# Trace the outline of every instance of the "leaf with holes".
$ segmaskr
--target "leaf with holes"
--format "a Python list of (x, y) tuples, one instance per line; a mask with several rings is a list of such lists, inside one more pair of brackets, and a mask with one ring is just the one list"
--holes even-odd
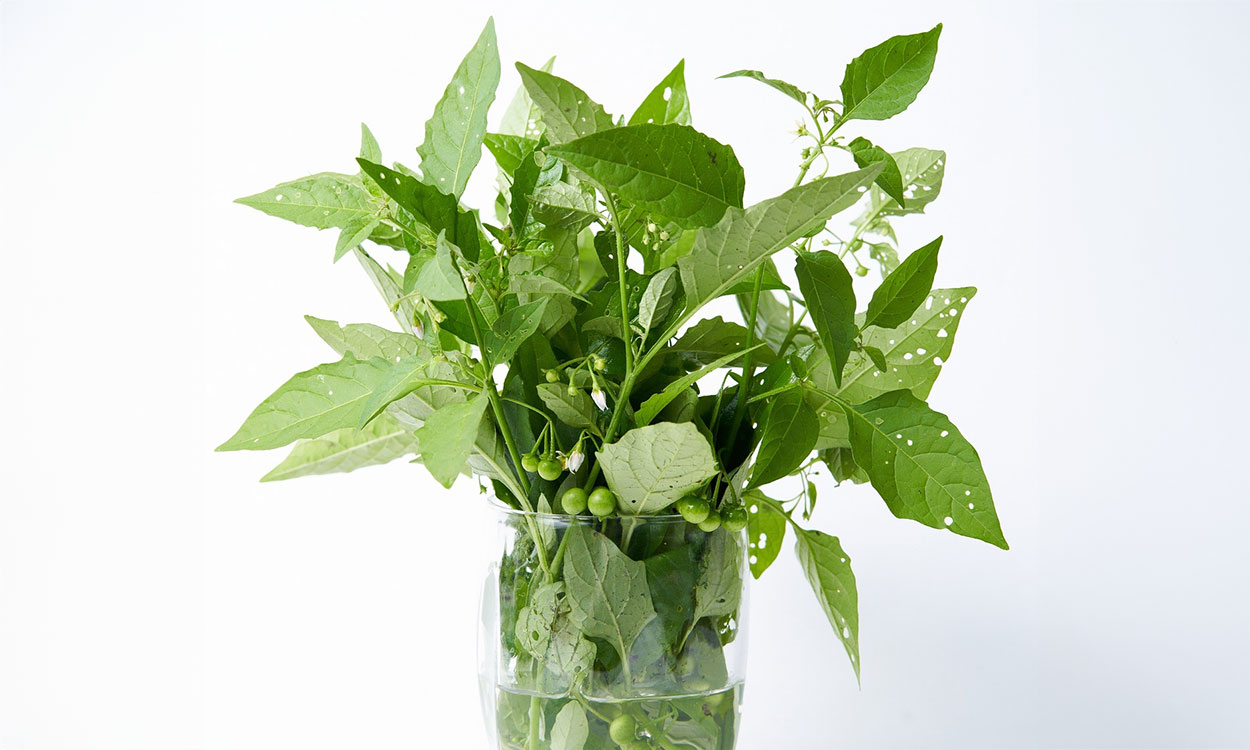
[[(523, 83), (517, 90), (505, 111), (500, 122), (500, 133), (536, 139), (544, 132), (545, 126), (541, 118), (541, 113), (531, 98)], [(553, 55), (539, 70), (545, 73), (550, 73), (555, 63), (555, 58)]]
[(680, 60), (675, 67), (650, 93), (630, 118), (628, 125), (649, 124), (672, 124), (691, 125), (691, 113), (684, 75), (684, 60)]
[(925, 208), (937, 198), (942, 187), (946, 155), (944, 151), (919, 148), (914, 148), (892, 154), (902, 174), (903, 194), (906, 201), (905, 207), (878, 189), (874, 189), (867, 210), (873, 217), (889, 217), (923, 213)]
[(536, 332), (541, 322), (548, 302), (548, 298), (541, 298), (532, 302), (508, 310), (496, 320), (489, 335), (487, 345), (493, 362), (506, 362), (511, 359), (523, 342)]
[(603, 535), (585, 526), (575, 525), (566, 532), (568, 539), (563, 570), (571, 605), (571, 617), (574, 624), (589, 637), (602, 639), (610, 643), (623, 660), (627, 660), (632, 647), (642, 630), (657, 616), (648, 589), (645, 564), (629, 558)]
[(819, 435), (820, 427), (817, 415), (806, 402), (801, 391), (796, 389), (781, 393), (772, 399), (762, 423), (759, 453), (752, 471), (750, 487), (758, 487), (788, 476), (800, 466), (814, 448)]
[(875, 184), (888, 195), (901, 205), (905, 204), (903, 178), (897, 163), (893, 156), (880, 147), (873, 144), (863, 137), (857, 137), (847, 145), (857, 165), (863, 167), (879, 162), (884, 164), (882, 172), (878, 175)]
[(560, 77), (517, 63), (516, 67), (519, 72), (524, 86), (534, 104), (541, 113), (548, 137), (553, 144), (565, 143), (589, 134), (614, 128), (615, 124), (602, 106), (595, 102), (581, 89)]
[(739, 70), (718, 77), (722, 79), (741, 77), (749, 78), (760, 82), (784, 94), (802, 105), (806, 106), (806, 94), (796, 86), (785, 81), (768, 77), (759, 70)]
[(884, 394), (866, 403), (843, 408), (850, 422), (850, 437), (855, 463), (866, 470), (872, 484), (895, 516), (918, 521), (927, 526), (982, 540), (1004, 549), (1008, 548), (994, 507), (990, 488), (976, 451), (944, 414), (934, 411), (908, 391), (900, 390)]
[(272, 216), (302, 225), (320, 229), (335, 228), (343, 229), (356, 220), (369, 220), (376, 216), (380, 206), (376, 204), (357, 176), (327, 172), (280, 184), (255, 195), (239, 198), (235, 202), (261, 211)]
[(285, 459), (261, 479), (262, 482), (285, 480), (304, 476), (351, 472), (364, 467), (384, 464), (409, 454), (418, 453), (418, 444), (412, 432), (392, 419), (381, 417), (363, 428), (343, 428), (318, 438), (298, 441)]
[(487, 127), (487, 111), (494, 100), (500, 76), (500, 64), (493, 22), (491, 18), (473, 47), (461, 62), (425, 127), (425, 141), (417, 150), (421, 157), (421, 169), (427, 182), (458, 198), (463, 192), (470, 175), (480, 159), (482, 146)]
[(867, 307), (863, 327), (874, 326), (885, 328), (894, 328), (906, 323), (930, 293), (938, 265), (938, 255), (942, 242), (940, 235), (934, 241), (910, 254), (895, 271), (886, 277), (874, 293)]
[(630, 204), (670, 219), (685, 229), (715, 224), (729, 208), (741, 208), (745, 180), (743, 171), (731, 148), (685, 125), (670, 124), (666, 125), (642, 124), (598, 132), (558, 146), (550, 147), (547, 151), (588, 175), (595, 181)]
[(896, 36), (864, 52), (847, 66), (841, 86), (843, 110), (840, 120), (884, 120), (902, 112), (912, 103), (927, 83), (932, 73), (942, 26), (939, 24), (930, 31), (914, 35)]
[(855, 323), (855, 300), (853, 280), (840, 257), (831, 251), (799, 252), (796, 263), (796, 273), (805, 302), (825, 350), (830, 353), (835, 383), (840, 386), (844, 367), (854, 347), (859, 330)]
[(667, 507), (698, 487), (716, 473), (716, 462), (707, 439), (693, 423), (660, 423), (630, 430), (615, 442), (602, 447), (597, 456), (608, 483), (619, 499), (619, 512), (623, 515), (642, 515), (651, 514)]
[(860, 675), (860, 663), (858, 637), (858, 607), (856, 582), (851, 567), (849, 558), (843, 550), (838, 538), (813, 530), (799, 530), (796, 545), (796, 552), (801, 566), (821, 607), (845, 649), (858, 679)]
[(571, 620), (571, 607), (564, 582), (543, 583), (531, 590), (528, 602), (517, 618), (515, 629), (517, 640), (524, 650), (536, 658), (553, 677), (556, 684), (566, 688), (587, 672), (594, 662), (595, 646), (584, 637)]
[(445, 487), (450, 488), (459, 474), (464, 470), (477, 438), (480, 424), (489, 400), (484, 396), (480, 395), (465, 401), (446, 404), (430, 414), (416, 434), (421, 447), (421, 461), (434, 478)]
[(788, 523), (785, 516), (777, 510), (774, 501), (770, 501), (759, 490), (748, 490), (744, 496), (744, 503), (748, 510), (749, 567), (753, 576), (757, 581), (776, 559), (780, 551)]

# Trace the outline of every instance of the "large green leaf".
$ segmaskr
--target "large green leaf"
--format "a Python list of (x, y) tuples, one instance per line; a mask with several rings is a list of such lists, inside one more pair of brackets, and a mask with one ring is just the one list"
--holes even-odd
[(858, 637), (858, 608), (856, 583), (848, 557), (841, 547), (838, 538), (813, 530), (801, 530), (798, 534), (796, 552), (801, 566), (821, 607), (845, 649), (858, 679), (860, 674), (860, 663)]
[(378, 213), (381, 206), (375, 203), (357, 176), (327, 172), (280, 184), (268, 190), (246, 197), (238, 198), (235, 202), (295, 223), (320, 229), (345, 227), (355, 220), (372, 220)]
[(760, 263), (798, 240), (819, 230), (836, 213), (854, 204), (873, 181), (881, 169), (879, 164), (847, 174), (816, 180), (743, 210), (730, 209), (716, 226), (700, 229), (690, 254), (677, 261), (687, 302), (685, 319), (709, 301), (728, 293), (753, 274)]
[(742, 569), (744, 551), (740, 542), (740, 534), (718, 529), (710, 535), (701, 557), (700, 574), (694, 590), (695, 597), (694, 620), (709, 616), (722, 616), (736, 614), (740, 603), (744, 573)]
[(934, 411), (908, 391), (900, 390), (884, 394), (866, 403), (843, 408), (850, 422), (850, 436), (855, 463), (865, 469), (873, 485), (895, 516), (918, 521), (927, 526), (982, 540), (1004, 549), (1008, 547), (1002, 533), (989, 486), (976, 451), (944, 414)]
[(688, 423), (660, 423), (630, 430), (616, 442), (603, 446), (597, 455), (608, 483), (619, 499), (619, 512), (623, 515), (644, 515), (654, 513), (670, 505), (699, 486), (716, 473), (716, 463), (708, 441), (695, 425)]
[(411, 430), (388, 417), (381, 417), (363, 428), (344, 428), (318, 438), (297, 442), (288, 456), (277, 466), (262, 478), (262, 482), (282, 480), (305, 476), (333, 473), (347, 473), (363, 467), (384, 464), (401, 457), (418, 451), (418, 444)]
[(339, 355), (351, 354), (358, 359), (368, 359), (377, 357), (394, 361), (428, 351), (422, 340), (409, 334), (395, 332), (372, 324), (351, 324), (341, 325), (336, 322), (305, 315), (305, 319), (318, 335)]
[(750, 487), (758, 487), (788, 476), (799, 467), (815, 447), (819, 435), (820, 425), (816, 413), (806, 402), (800, 390), (790, 390), (782, 393), (773, 398), (762, 421), (759, 453), (752, 471)]
[[(731, 354), (742, 353), (746, 347), (749, 333), (745, 327), (737, 323), (723, 320), (720, 316), (704, 318), (689, 329), (675, 342), (666, 349), (667, 352), (680, 355), (691, 362), (704, 365)], [(757, 361), (761, 361), (757, 352)]]
[(894, 328), (906, 323), (931, 291), (938, 264), (938, 254), (943, 240), (940, 236), (934, 241), (910, 254), (897, 268), (884, 279), (871, 298), (865, 315), (864, 326), (876, 326), (884, 328)]
[(942, 26), (939, 24), (930, 31), (918, 34), (894, 37), (879, 45), (867, 50), (848, 64), (841, 86), (843, 109), (841, 120), (884, 120), (902, 112), (911, 104), (927, 83), (932, 72)]
[[(375, 386), (373, 392), (362, 407), (358, 423), (362, 426), (382, 413), (389, 405), (418, 390), (429, 387), (456, 388), (437, 382), (444, 379), (432, 374), (443, 370), (439, 365), (444, 364), (432, 358), (431, 353), (427, 351), (396, 361), (389, 361), (386, 375)], [(463, 390), (477, 390), (475, 386)], [(457, 377), (446, 379), (455, 382)]]
[(480, 159), (483, 140), (487, 127), (487, 112), (494, 99), (500, 76), (500, 66), (493, 20), (489, 19), (477, 42), (461, 62), (425, 127), (425, 141), (417, 150), (421, 157), (421, 167), (425, 180), (442, 191), (458, 198), (463, 192), (470, 175)]
[(649, 588), (664, 639), (668, 643), (677, 644), (691, 621), (691, 614), (694, 610), (694, 594), (698, 571), (695, 558), (696, 550), (693, 544), (682, 544), (644, 560)]
[(551, 730), (551, 750), (584, 750), (589, 736), (589, 723), (585, 711), (580, 704), (575, 701), (569, 701), (561, 709), (557, 715)]
[(758, 490), (748, 490), (744, 496), (744, 504), (748, 511), (748, 536), (749, 540), (748, 561), (753, 577), (758, 580), (764, 572), (776, 559), (780, 551), (788, 523), (785, 516)]
[(788, 96), (802, 105), (806, 106), (806, 94), (796, 86), (785, 81), (768, 77), (759, 70), (738, 70), (718, 77), (722, 79), (738, 77), (746, 77), (760, 82)]
[(852, 278), (838, 254), (827, 251), (799, 253), (796, 263), (796, 273), (803, 296), (813, 323), (827, 352), (831, 355), (835, 383), (840, 386), (844, 367), (853, 349), (859, 330), (855, 322), (855, 298)]
[(542, 114), (542, 120), (551, 143), (558, 144), (573, 140), (588, 134), (613, 128), (614, 123), (611, 117), (581, 89), (558, 76), (517, 63), (517, 67), (525, 88), (534, 104)]
[(550, 147), (547, 151), (589, 175), (594, 180), (629, 203), (667, 218), (686, 228), (713, 225), (720, 219), (728, 208), (741, 208), (745, 182), (744, 173), (731, 148), (685, 125), (670, 124), (666, 125), (642, 124), (597, 132), (559, 146)]
[(517, 618), (515, 632), (518, 643), (551, 673), (557, 686), (566, 689), (576, 679), (590, 669), (595, 657), (595, 646), (584, 637), (571, 620), (571, 609), (564, 582), (544, 583), (531, 590), (528, 602)]
[(684, 60), (680, 60), (675, 67), (650, 93), (630, 118), (627, 124), (632, 125), (651, 123), (658, 124), (674, 124), (691, 125), (691, 113), (684, 75)]
[(299, 439), (320, 437), (338, 429), (356, 426), (360, 412), (373, 390), (386, 374), (389, 363), (381, 359), (359, 360), (347, 354), (341, 361), (316, 366), (293, 376), (267, 398), (253, 411), (234, 435), (216, 449), (221, 451), (238, 450), (265, 450), (280, 447)]
[(445, 487), (450, 488), (459, 474), (463, 471), (473, 449), (488, 401), (484, 395), (478, 395), (466, 401), (449, 403), (431, 413), (416, 434), (421, 450), (421, 461), (435, 478)]
[(363, 159), (357, 159), (363, 172), (394, 200), (417, 224), (400, 219), (404, 228), (426, 246), (432, 246), (438, 234), (444, 232), (447, 240), (458, 247), (469, 260), (477, 261), (483, 248), (489, 249), (488, 243), (483, 239), (476, 214), (460, 208), (456, 196), (442, 192), (435, 187), (424, 183), (409, 175)]
[(575, 525), (566, 532), (568, 538), (563, 570), (570, 600), (572, 621), (587, 636), (608, 641), (626, 663), (633, 645), (644, 628), (657, 616), (647, 584), (645, 563), (629, 558), (603, 535), (585, 526)]

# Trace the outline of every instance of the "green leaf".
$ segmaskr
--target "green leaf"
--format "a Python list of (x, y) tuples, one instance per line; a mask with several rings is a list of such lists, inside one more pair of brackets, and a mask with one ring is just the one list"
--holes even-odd
[(744, 503), (748, 511), (749, 566), (754, 578), (758, 580), (777, 558), (786, 532), (787, 520), (763, 494), (757, 490), (750, 490), (744, 494)]
[(531, 590), (528, 602), (518, 616), (515, 628), (518, 643), (541, 664), (555, 679), (556, 687), (566, 689), (590, 669), (595, 657), (595, 646), (584, 637), (571, 620), (571, 606), (567, 598), (565, 582), (543, 583)]
[(758, 487), (788, 476), (799, 467), (815, 447), (820, 429), (818, 417), (804, 399), (803, 393), (797, 389), (783, 392), (772, 399), (762, 423), (759, 454), (752, 471), (750, 487)]
[(866, 472), (854, 462), (852, 452), (849, 447), (835, 447), (821, 452), (821, 458), (829, 469), (836, 483), (840, 484), (846, 481), (850, 481), (855, 484), (863, 484), (869, 482), (869, 478)]
[(280, 184), (266, 191), (238, 199), (235, 202), (301, 225), (321, 229), (346, 227), (354, 219), (362, 217), (374, 218), (379, 209), (357, 176), (327, 172)]
[(678, 340), (668, 347), (667, 352), (680, 354), (685, 358), (700, 365), (704, 365), (731, 354), (742, 353), (748, 339), (747, 329), (740, 324), (723, 320), (720, 316), (701, 320), (685, 332)]
[(463, 192), (470, 175), (480, 159), (483, 140), (487, 127), (487, 112), (494, 99), (500, 76), (500, 66), (493, 20), (489, 19), (478, 40), (460, 64), (425, 127), (425, 141), (417, 150), (421, 157), (421, 168), (426, 181), (458, 199)]
[(651, 278), (639, 302), (638, 323), (643, 332), (644, 339), (655, 323), (664, 321), (671, 308), (678, 289), (677, 269), (673, 268), (666, 268)]
[[(396, 361), (388, 362), (388, 370), (384, 378), (375, 385), (373, 392), (363, 405), (358, 424), (363, 426), (376, 417), (392, 403), (422, 388), (434, 386), (451, 387), (435, 381), (443, 380), (430, 373), (438, 361), (431, 358), (431, 354), (427, 351)], [(471, 390), (476, 390), (475, 386), (470, 386)]]
[(603, 535), (585, 526), (576, 525), (567, 530), (568, 542), (564, 564), (564, 575), (570, 600), (572, 621), (586, 636), (609, 641), (626, 664), (633, 644), (642, 631), (657, 615), (652, 602), (646, 579), (646, 571), (644, 562), (631, 560)]
[(649, 124), (672, 124), (691, 125), (691, 113), (684, 75), (684, 58), (675, 67), (650, 93), (630, 118), (628, 125)]
[(335, 249), (334, 260), (336, 262), (348, 253), (360, 246), (382, 223), (379, 217), (367, 214), (360, 214), (349, 219), (341, 230)]
[(350, 354), (361, 360), (377, 357), (394, 361), (427, 351), (423, 342), (415, 336), (396, 332), (371, 324), (348, 324), (340, 326), (337, 322), (305, 315), (305, 319), (321, 339), (340, 355)]
[(421, 448), (421, 460), (431, 474), (445, 487), (450, 488), (457, 477), (465, 467), (473, 448), (488, 401), (486, 397), (480, 395), (466, 401), (450, 403), (441, 407), (430, 414), (416, 434)]
[(611, 117), (581, 89), (560, 77), (517, 63), (517, 67), (526, 90), (535, 105), (541, 113), (548, 137), (553, 144), (564, 143), (595, 132), (614, 128), (614, 123)]
[(884, 394), (866, 403), (843, 407), (850, 421), (850, 438), (855, 462), (867, 471), (872, 484), (895, 516), (918, 521), (927, 526), (982, 540), (1004, 549), (1008, 549), (993, 503), (991, 492), (977, 452), (945, 415), (935, 411), (908, 391), (900, 390)]
[(754, 273), (755, 268), (766, 259), (800, 239), (817, 231), (836, 213), (854, 204), (879, 173), (880, 165), (874, 166), (847, 174), (818, 180), (796, 187), (777, 197), (757, 204), (746, 210), (730, 209), (716, 226), (699, 230), (691, 253), (677, 261), (687, 302), (686, 313), (680, 323), (709, 301), (727, 293)]
[(756, 80), (767, 85), (791, 98), (806, 107), (806, 94), (799, 88), (785, 81), (767, 77), (759, 70), (738, 70), (718, 77), (722, 79), (738, 77), (744, 77)]
[(847, 66), (841, 86), (843, 110), (840, 120), (884, 120), (902, 112), (912, 103), (929, 80), (934, 64), (942, 24), (929, 31), (919, 34), (894, 37), (864, 52)]
[(497, 165), (505, 174), (512, 176), (527, 155), (531, 154), (538, 145), (538, 141), (533, 139), (514, 135), (489, 133), (484, 136), (484, 144), (495, 159)]
[[(500, 133), (536, 139), (542, 134), (545, 129), (540, 110), (535, 106), (523, 83), (517, 90), (500, 121)], [(550, 73), (556, 59), (553, 55), (541, 68), (541, 72)]]
[(379, 359), (359, 360), (349, 355), (338, 362), (323, 364), (297, 374), (284, 383), (252, 412), (234, 436), (216, 449), (220, 451), (239, 450), (265, 450), (280, 447), (299, 439), (320, 437), (338, 429), (356, 426), (361, 409), (373, 390), (386, 374), (389, 363)]
[[(432, 246), (438, 233), (444, 232), (448, 241), (457, 246), (468, 259), (476, 262), (483, 248), (489, 252), (489, 244), (482, 237), (476, 213), (460, 209), (456, 196), (441, 192), (438, 188), (425, 184), (409, 175), (372, 162), (357, 159), (362, 171), (380, 187), (408, 216), (396, 220), (423, 245)], [(407, 218), (415, 219), (415, 227)]]
[(467, 294), (463, 279), (454, 265), (451, 246), (445, 239), (445, 235), (440, 234), (437, 241), (435, 257), (421, 266), (411, 290), (428, 299), (438, 301), (466, 300)]
[(860, 665), (858, 635), (858, 608), (856, 583), (848, 557), (841, 547), (838, 538), (813, 530), (799, 530), (795, 553), (821, 607), (845, 649), (858, 679), (860, 675)]
[(381, 148), (373, 134), (366, 124), (361, 122), (361, 143), (359, 153), (360, 158), (377, 163), (381, 162), (383, 158)]
[(840, 386), (844, 367), (854, 347), (859, 330), (855, 323), (855, 298), (852, 278), (841, 259), (834, 253), (827, 251), (799, 253), (796, 265), (796, 276), (811, 318), (826, 350), (832, 356), (834, 381)]
[(603, 446), (597, 455), (608, 483), (619, 499), (619, 512), (623, 515), (648, 515), (665, 508), (699, 486), (716, 473), (716, 463), (708, 441), (693, 423), (660, 423), (630, 430), (616, 442)]
[(878, 348), (867, 345), (861, 348), (872, 363), (876, 370), (883, 373), (888, 372), (888, 366), (883, 352)]
[(537, 386), (538, 396), (551, 412), (563, 423), (574, 428), (597, 429), (597, 418), (598, 410), (588, 394), (582, 389), (578, 389), (576, 395), (569, 395), (568, 386), (562, 383), (542, 383)]
[(417, 453), (418, 443), (410, 430), (389, 418), (381, 417), (363, 428), (343, 428), (318, 438), (297, 442), (288, 456), (277, 466), (262, 478), (262, 482), (285, 480), (299, 477), (332, 473), (347, 473), (363, 467), (384, 464), (408, 454)]
[(931, 291), (938, 264), (938, 255), (942, 240), (940, 236), (934, 241), (910, 254), (894, 272), (887, 276), (874, 293), (868, 305), (863, 327), (874, 326), (885, 328), (894, 328), (906, 323)]
[(600, 218), (593, 190), (562, 182), (538, 187), (531, 196), (531, 209), (535, 218), (549, 226), (579, 230)]
[(647, 425), (664, 410), (666, 406), (700, 379), (717, 369), (725, 367), (742, 356), (748, 351), (762, 347), (764, 344), (757, 344), (747, 349), (739, 349), (711, 362), (697, 370), (686, 374), (670, 383), (664, 390), (649, 397), (640, 407), (635, 416), (635, 424), (640, 427)]
[(354, 252), (362, 267), (391, 310), (394, 317), (404, 331), (409, 334), (415, 334), (416, 307), (413, 299), (404, 295), (401, 284), (383, 267), (364, 251), (358, 248)]
[(694, 591), (695, 599), (694, 621), (709, 616), (722, 616), (735, 614), (740, 604), (743, 580), (743, 551), (739, 542), (739, 535), (721, 528), (710, 534), (701, 559), (700, 575)]
[(874, 192), (869, 210), (879, 216), (898, 216), (923, 213), (925, 207), (937, 198), (943, 182), (946, 156), (945, 151), (914, 148), (892, 154), (900, 170), (904, 187), (905, 207), (883, 193)]
[(612, 129), (594, 133), (562, 145), (549, 147), (547, 151), (583, 172), (628, 203), (668, 218), (686, 229), (715, 224), (729, 208), (741, 208), (745, 181), (744, 174), (732, 149), (685, 125), (662, 125), (644, 124)]
[(694, 545), (683, 544), (659, 554), (649, 557), (644, 561), (650, 591), (665, 641), (672, 644), (679, 642), (692, 618), (697, 571)]
[(905, 205), (903, 178), (897, 163), (893, 156), (880, 147), (873, 144), (863, 137), (857, 137), (848, 144), (848, 148), (852, 154), (857, 165), (862, 168), (878, 162), (883, 163), (883, 169), (877, 178), (875, 184), (901, 205)]
[(491, 361), (495, 363), (504, 363), (509, 361), (523, 342), (536, 332), (543, 318), (548, 299), (541, 298), (532, 302), (510, 309), (498, 318), (492, 327), (488, 342), (488, 348), (491, 353)]
[(589, 734), (589, 725), (585, 710), (575, 701), (570, 701), (563, 706), (557, 715), (551, 731), (551, 750), (584, 750)]

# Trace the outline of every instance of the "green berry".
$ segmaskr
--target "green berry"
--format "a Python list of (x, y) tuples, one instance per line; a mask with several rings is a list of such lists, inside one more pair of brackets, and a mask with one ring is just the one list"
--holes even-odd
[(552, 369), (548, 369), (545, 374), (545, 378), (548, 383), (555, 383), (560, 381), (561, 377), (560, 373), (556, 370)]
[(869, 269), (864, 266), (858, 266), (855, 270), (856, 274), (861, 277), (865, 277), (868, 273)]
[(558, 479), (563, 474), (563, 468), (560, 462), (550, 457), (539, 460), (537, 472), (542, 479), (550, 481)]
[(626, 714), (622, 714), (613, 719), (609, 727), (609, 734), (612, 740), (618, 744), (623, 746), (636, 740), (636, 720), (631, 716)]
[(579, 390), (576, 385), (570, 384), (567, 388), (567, 392), (569, 396), (578, 396)]
[(527, 472), (532, 473), (538, 470), (539, 464), (539, 460), (537, 455), (530, 453), (522, 456), (521, 461), (522, 468)]
[(561, 499), (561, 505), (565, 512), (570, 515), (579, 515), (586, 511), (588, 503), (588, 497), (587, 492), (583, 489), (576, 486), (565, 491)]
[(711, 511), (710, 505), (706, 499), (695, 495), (690, 495), (684, 497), (678, 501), (677, 508), (680, 513), (687, 522), (694, 524), (702, 523), (709, 515)]
[(601, 518), (611, 515), (616, 511), (617, 503), (617, 499), (613, 492), (606, 487), (597, 487), (590, 494), (587, 502), (589, 510), (596, 516)]
[(749, 518), (747, 511), (743, 506), (734, 506), (727, 508), (721, 510), (721, 518), (722, 524), (726, 530), (733, 532), (738, 532), (747, 527)]
[(711, 511), (705, 520), (697, 524), (700, 529), (709, 533), (716, 531), (722, 525), (722, 519), (720, 514), (715, 511)]

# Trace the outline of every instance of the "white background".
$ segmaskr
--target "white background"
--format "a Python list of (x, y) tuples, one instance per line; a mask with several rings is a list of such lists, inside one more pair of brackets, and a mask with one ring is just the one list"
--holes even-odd
[[(870, 490), (824, 487), (816, 523), (844, 540), (860, 581), (864, 680), (860, 690), (789, 552), (754, 590), (751, 665), (742, 748), (1250, 748), (1250, 633), (1246, 408), (1245, 215), (1249, 11), (1244, 3), (1133, 2), (633, 3), (194, 2), (7, 2), (0, 3), (0, 310), (3, 314), (0, 453), (0, 747), (4, 750), (227, 748), (482, 748), (475, 676), (475, 605), (489, 535), (484, 507), (467, 481), (446, 494), (418, 467), (403, 465), (260, 486), (256, 481), (281, 456), (211, 453), (261, 398), (294, 371), (331, 358), (300, 316), (385, 322), (386, 313), (354, 263), (329, 264), (334, 238), (269, 218), (229, 201), (316, 170), (351, 170), (361, 119), (373, 126), (388, 158), (413, 163), (425, 118), (488, 14), (495, 14), (505, 66), (504, 100), (518, 83), (509, 63), (559, 57), (556, 71), (583, 85), (613, 113), (627, 112), (684, 55), (697, 126), (735, 147), (747, 171), (749, 203), (787, 188), (797, 160), (788, 100), (752, 82), (712, 80), (728, 70), (752, 66), (822, 92), (835, 92), (846, 60), (888, 36), (946, 23), (934, 79), (906, 115), (858, 131), (893, 149), (923, 144), (950, 152), (943, 197), (926, 214), (899, 223), (910, 246), (946, 235), (939, 284), (980, 286), (933, 401), (980, 447), (1012, 552), (893, 519)], [(486, 169), (469, 196), (486, 206), (491, 180)]]

